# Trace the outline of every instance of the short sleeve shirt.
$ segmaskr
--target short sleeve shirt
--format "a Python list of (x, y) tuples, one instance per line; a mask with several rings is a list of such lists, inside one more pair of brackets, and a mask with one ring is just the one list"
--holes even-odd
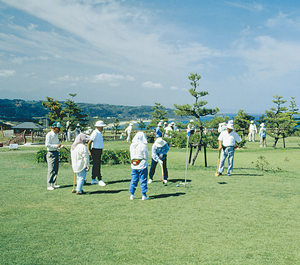
[(92, 143), (92, 148), (97, 149), (103, 149), (103, 140), (102, 133), (97, 129), (95, 129), (92, 133), (90, 137), (93, 142)]
[(240, 143), (242, 140), (240, 136), (234, 131), (232, 131), (229, 133), (228, 134), (227, 130), (220, 133), (218, 140), (219, 140), (223, 142), (223, 146), (227, 147), (234, 146), (235, 144), (235, 142)]

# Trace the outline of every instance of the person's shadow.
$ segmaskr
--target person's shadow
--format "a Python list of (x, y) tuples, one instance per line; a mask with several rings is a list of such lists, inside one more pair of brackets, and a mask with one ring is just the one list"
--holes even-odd
[(150, 199), (158, 199), (172, 197), (176, 197), (181, 196), (187, 194), (182, 192), (178, 192), (176, 193), (162, 194), (150, 196), (149, 195)]

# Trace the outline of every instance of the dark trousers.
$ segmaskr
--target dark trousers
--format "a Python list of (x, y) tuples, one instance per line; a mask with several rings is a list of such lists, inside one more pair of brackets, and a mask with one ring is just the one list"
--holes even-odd
[(98, 176), (98, 180), (100, 180), (102, 179), (101, 172), (101, 163), (102, 149), (94, 149), (94, 147), (91, 151), (91, 153), (93, 161), (92, 178), (92, 179), (96, 179)]
[[(152, 159), (151, 164), (151, 166), (149, 176), (150, 180), (151, 178), (152, 180), (155, 173), (156, 166), (158, 162), (157, 162)], [(163, 162), (163, 166), (162, 164), (163, 168), (164, 180), (167, 180), (168, 178), (167, 162), (167, 157), (166, 157), (162, 160)]]

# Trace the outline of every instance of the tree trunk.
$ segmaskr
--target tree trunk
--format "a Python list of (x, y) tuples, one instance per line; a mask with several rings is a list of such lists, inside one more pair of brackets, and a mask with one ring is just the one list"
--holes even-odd
[(276, 148), (276, 145), (279, 139), (278, 137), (275, 137), (275, 142), (274, 140), (273, 148)]
[[(203, 127), (200, 125), (200, 135), (199, 140), (197, 144), (195, 153), (190, 164), (192, 166), (193, 166), (197, 158), (199, 152), (201, 148), (202, 140)], [(201, 120), (200, 123), (201, 124)]]

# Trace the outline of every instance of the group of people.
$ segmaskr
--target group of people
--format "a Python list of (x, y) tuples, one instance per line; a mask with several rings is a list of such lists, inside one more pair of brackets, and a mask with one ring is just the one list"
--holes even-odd
[[(135, 193), (138, 183), (140, 180), (142, 193), (142, 200), (148, 200), (147, 191), (147, 185), (152, 183), (157, 164), (160, 164), (162, 171), (162, 181), (165, 185), (168, 181), (167, 158), (167, 154), (169, 150), (169, 146), (167, 142), (162, 139), (162, 134), (156, 133), (157, 138), (152, 146), (152, 157), (148, 180), (148, 166), (149, 152), (147, 146), (147, 139), (145, 134), (140, 131), (133, 138), (130, 147), (131, 169), (130, 198), (132, 200), (136, 198)], [(97, 184), (101, 186), (107, 186), (102, 179), (101, 170), (101, 159), (103, 148), (103, 139), (102, 134), (103, 128), (107, 125), (102, 121), (97, 121), (95, 125), (95, 129), (90, 136), (82, 133), (77, 135), (74, 142), (71, 147), (71, 154), (72, 168), (77, 177), (76, 194), (79, 195), (85, 194), (82, 188), (85, 182), (86, 175), (90, 168), (90, 162), (89, 158), (91, 155), (93, 160), (92, 177), (91, 184)], [(242, 140), (240, 136), (234, 131), (233, 121), (229, 121), (226, 126), (223, 124), (219, 126), (220, 134), (218, 138), (220, 157), (220, 162), (218, 168), (217, 176), (223, 175), (225, 159), (228, 157), (228, 164), (227, 175), (231, 175), (233, 169), (234, 151), (240, 144)], [(57, 183), (57, 178), (59, 163), (59, 149), (64, 147), (59, 142), (58, 134), (62, 125), (58, 122), (54, 122), (52, 129), (46, 136), (45, 145), (47, 148), (47, 160), (48, 164), (47, 185), (47, 190), (53, 190), (60, 187)], [(262, 122), (259, 134), (261, 138), (261, 145), (266, 146), (266, 129)], [(191, 120), (188, 127), (188, 135), (194, 133), (195, 129), (194, 121)]]
[[(102, 179), (101, 170), (101, 159), (103, 147), (103, 139), (102, 134), (103, 128), (107, 125), (102, 121), (97, 121), (95, 125), (95, 129), (90, 136), (82, 133), (77, 135), (74, 142), (71, 147), (71, 159), (73, 172), (77, 175), (76, 195), (80, 195), (85, 194), (83, 187), (87, 173), (90, 169), (90, 162), (89, 158), (91, 154), (93, 160), (92, 177), (91, 184), (98, 184), (101, 186), (107, 186)], [(142, 132), (138, 132), (134, 137), (130, 146), (131, 170), (130, 199), (134, 199), (136, 198), (134, 194), (139, 181), (141, 182), (142, 196), (142, 200), (148, 200), (147, 191), (148, 165), (147, 161), (149, 157), (149, 152), (147, 146), (147, 140), (146, 135)], [(45, 146), (47, 147), (47, 161), (48, 165), (47, 184), (47, 190), (53, 190), (60, 187), (57, 183), (57, 177), (59, 165), (59, 149), (63, 147), (59, 142), (58, 134), (62, 126), (59, 122), (55, 122), (52, 127), (52, 129), (46, 136)], [(169, 150), (169, 145), (160, 137), (158, 137), (152, 147), (152, 159), (148, 184), (152, 183), (157, 163), (161, 164), (162, 170), (162, 180), (165, 185), (168, 179), (167, 160), (167, 154)]]

